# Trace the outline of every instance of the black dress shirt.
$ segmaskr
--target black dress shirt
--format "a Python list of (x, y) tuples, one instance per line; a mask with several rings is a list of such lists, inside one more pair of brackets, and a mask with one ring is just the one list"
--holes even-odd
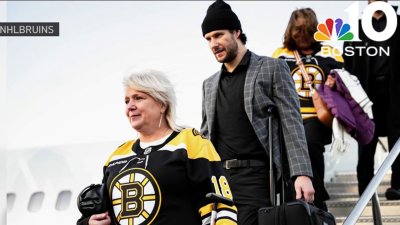
[(258, 159), (262, 157), (266, 158), (265, 150), (263, 148), (257, 137), (245, 111), (244, 102), (244, 87), (246, 76), (246, 74), (250, 60), (251, 53), (248, 50), (241, 61), (232, 73), (228, 72), (223, 64), (221, 76), (218, 90), (216, 106), (216, 132), (217, 136), (215, 144), (218, 152), (222, 160), (237, 159)]

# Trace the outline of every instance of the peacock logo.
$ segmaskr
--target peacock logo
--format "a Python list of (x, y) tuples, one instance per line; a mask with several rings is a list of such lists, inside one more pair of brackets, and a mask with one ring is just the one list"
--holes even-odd
[[(317, 41), (328, 41), (335, 40), (344, 41), (348, 41), (352, 40), (354, 36), (352, 32), (350, 32), (351, 26), (347, 23), (343, 23), (343, 20), (339, 18), (334, 21), (330, 18), (329, 18), (324, 22), (326, 23), (322, 23), (318, 24), (317, 28), (317, 32), (314, 33), (314, 39)], [(335, 33), (333, 33), (334, 27), (335, 29)]]

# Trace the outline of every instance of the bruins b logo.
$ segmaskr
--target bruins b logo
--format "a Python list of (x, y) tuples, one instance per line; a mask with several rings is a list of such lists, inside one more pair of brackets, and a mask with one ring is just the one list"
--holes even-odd
[[(311, 99), (311, 94), (310, 90), (308, 86), (303, 78), (301, 71), (297, 66), (292, 72), (291, 74), (295, 83), (295, 87), (298, 94), (300, 98), (307, 99)], [(312, 82), (312, 85), (314, 89), (318, 89), (319, 87), (325, 79), (325, 76), (323, 70), (319, 67), (315, 65), (310, 64), (306, 64), (305, 67), (306, 71), (308, 74), (309, 78)]]
[(161, 195), (159, 185), (152, 175), (147, 170), (140, 168), (135, 168), (124, 171), (114, 178), (111, 184), (110, 195), (112, 198), (112, 205), (119, 224), (132, 224), (136, 225), (145, 224), (151, 224), (156, 217), (159, 211), (161, 203)]

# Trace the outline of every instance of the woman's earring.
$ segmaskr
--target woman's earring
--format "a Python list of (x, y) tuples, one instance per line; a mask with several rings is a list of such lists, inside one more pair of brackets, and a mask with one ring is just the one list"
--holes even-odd
[(161, 126), (163, 114), (163, 112), (160, 112), (160, 116), (159, 127), (160, 129)]

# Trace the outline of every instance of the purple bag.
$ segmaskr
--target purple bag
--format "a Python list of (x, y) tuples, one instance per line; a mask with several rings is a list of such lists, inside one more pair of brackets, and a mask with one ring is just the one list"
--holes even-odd
[(330, 74), (336, 77), (336, 86), (333, 88), (325, 87), (325, 85), (321, 85), (318, 91), (321, 97), (325, 102), (330, 109), (332, 113), (338, 120), (346, 129), (346, 130), (352, 137), (356, 139), (359, 144), (365, 145), (371, 142), (373, 138), (375, 129), (375, 125), (373, 121), (368, 116), (358, 104), (351, 96), (350, 93), (340, 77), (341, 76), (335, 76), (335, 74)]

